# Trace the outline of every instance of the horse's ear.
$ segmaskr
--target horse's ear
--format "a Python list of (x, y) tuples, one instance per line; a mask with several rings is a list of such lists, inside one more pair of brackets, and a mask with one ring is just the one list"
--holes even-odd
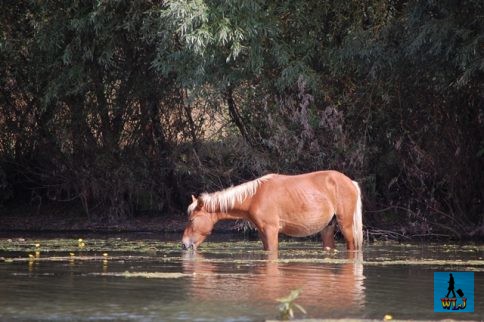
[(193, 195), (191, 195), (192, 199), (192, 203), (198, 200), (197, 199), (194, 195)]
[(199, 196), (197, 200), (196, 198), (197, 204), (197, 209), (201, 209), (203, 207), (204, 203), (202, 198), (200, 197)]

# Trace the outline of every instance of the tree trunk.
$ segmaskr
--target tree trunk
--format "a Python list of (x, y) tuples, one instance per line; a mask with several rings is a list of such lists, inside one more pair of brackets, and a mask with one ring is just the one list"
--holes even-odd
[(233, 89), (234, 88), (230, 87), (226, 90), (225, 96), (227, 103), (230, 117), (239, 130), (244, 139), (250, 146), (255, 146), (254, 142), (251, 137), (238, 110), (233, 97)]

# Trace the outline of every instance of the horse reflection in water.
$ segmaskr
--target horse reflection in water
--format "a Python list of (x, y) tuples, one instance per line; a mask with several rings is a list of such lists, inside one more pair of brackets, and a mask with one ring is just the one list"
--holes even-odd
[(247, 260), (247, 266), (243, 266), (244, 260), (239, 261), (239, 268), (234, 264), (227, 265), (227, 261), (205, 258), (202, 254), (194, 252), (186, 252), (183, 259), (183, 272), (193, 275), (190, 293), (198, 299), (227, 301), (258, 302), (273, 305), (276, 299), (287, 296), (291, 290), (296, 289), (302, 290), (297, 302), (311, 312), (311, 306), (319, 311), (330, 311), (334, 313), (340, 311), (342, 316), (347, 316), (348, 310), (357, 311), (365, 305), (365, 291), (362, 258), (362, 253), (348, 252), (348, 262), (341, 264), (280, 263), (274, 260), (272, 254), (265, 255), (264, 260)]

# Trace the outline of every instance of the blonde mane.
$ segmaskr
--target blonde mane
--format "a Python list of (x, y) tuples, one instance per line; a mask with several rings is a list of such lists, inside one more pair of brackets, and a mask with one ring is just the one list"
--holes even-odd
[[(208, 212), (212, 212), (216, 211), (226, 212), (234, 207), (236, 202), (241, 203), (248, 197), (253, 196), (256, 192), (260, 184), (268, 180), (274, 176), (272, 173), (259, 178), (239, 185), (230, 187), (226, 189), (212, 193), (202, 193), (199, 198), (203, 203)], [(189, 206), (187, 211), (189, 215), (195, 210), (198, 204), (198, 200), (194, 200)]]

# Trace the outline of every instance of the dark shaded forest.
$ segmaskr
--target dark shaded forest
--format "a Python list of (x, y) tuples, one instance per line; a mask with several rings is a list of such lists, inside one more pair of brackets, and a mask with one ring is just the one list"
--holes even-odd
[(361, 183), (364, 196), (364, 225), (369, 233), (390, 232), (398, 237), (477, 238), (484, 236), (484, 2), (480, 0), (459, 1), (441, 0), (404, 1), (394, 0), (341, 1), (188, 1), (184, 0), (162, 1), (3, 1), (0, 19), (0, 217), (16, 212), (19, 219), (26, 213), (42, 216), (53, 211), (61, 217), (71, 212), (83, 220), (115, 223), (148, 216), (184, 215), (191, 194), (217, 190), (272, 172), (291, 174), (324, 169), (340, 170)]

